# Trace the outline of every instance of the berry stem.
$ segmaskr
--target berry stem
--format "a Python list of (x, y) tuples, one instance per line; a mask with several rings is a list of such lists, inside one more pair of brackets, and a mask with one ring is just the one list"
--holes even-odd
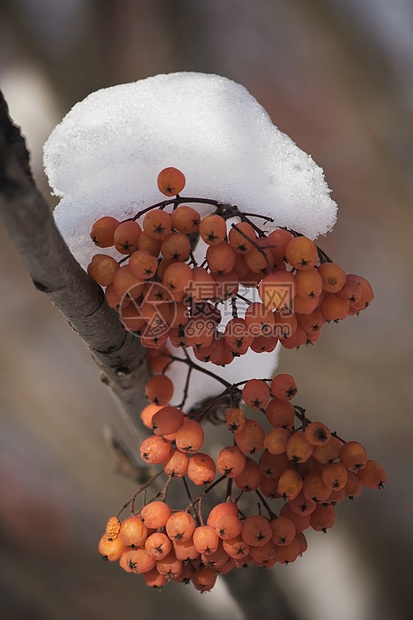
[(119, 518), (120, 514), (127, 508), (130, 503), (131, 505), (131, 512), (134, 513), (134, 506), (136, 497), (142, 492), (146, 490), (163, 472), (163, 470), (161, 470), (151, 478), (136, 491), (129, 500), (125, 503), (116, 516)]

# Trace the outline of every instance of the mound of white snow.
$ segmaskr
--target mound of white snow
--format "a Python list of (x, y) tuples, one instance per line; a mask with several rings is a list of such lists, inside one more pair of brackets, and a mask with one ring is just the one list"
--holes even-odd
[(332, 199), (321, 168), (273, 124), (268, 114), (244, 87), (220, 76), (194, 73), (175, 73), (152, 77), (132, 83), (107, 88), (93, 93), (73, 108), (53, 131), (44, 148), (44, 164), (53, 192), (62, 198), (55, 211), (56, 222), (76, 258), (85, 267), (96, 250), (88, 237), (93, 221), (104, 214), (123, 219), (164, 198), (157, 188), (157, 175), (161, 169), (171, 166), (181, 169), (188, 180), (182, 196), (205, 197), (236, 205), (242, 210), (271, 216), (277, 226), (288, 227), (314, 238), (329, 231), (336, 221), (336, 204)]

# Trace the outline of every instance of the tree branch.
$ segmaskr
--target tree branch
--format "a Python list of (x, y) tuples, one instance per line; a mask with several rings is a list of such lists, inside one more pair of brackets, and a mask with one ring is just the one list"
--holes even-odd
[(9, 117), (7, 104), (0, 90), (0, 216), (26, 263), (36, 288), (45, 293), (63, 314), (85, 343), (102, 372), (102, 380), (108, 385), (117, 401), (122, 414), (137, 435), (143, 429), (139, 414), (146, 403), (144, 399), (144, 385), (148, 375), (145, 351), (136, 337), (125, 331), (116, 314), (106, 302), (102, 289), (84, 271), (71, 253), (59, 232), (46, 202), (38, 190), (31, 174), (28, 150), (19, 129)]

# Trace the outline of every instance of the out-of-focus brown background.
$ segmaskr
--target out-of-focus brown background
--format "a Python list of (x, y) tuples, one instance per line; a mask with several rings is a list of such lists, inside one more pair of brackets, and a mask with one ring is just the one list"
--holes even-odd
[(0, 5), (0, 82), (15, 121), (22, 126), (32, 152), (35, 176), (46, 197), (50, 194), (42, 171), (41, 148), (50, 132), (72, 105), (96, 89), (161, 73), (185, 70), (219, 73), (243, 84), (269, 112), (275, 124), (321, 164), (339, 207), (339, 220), (332, 234), (319, 241), (322, 248), (348, 271), (366, 276), (374, 287), (376, 299), (367, 311), (340, 324), (326, 326), (318, 343), (310, 349), (282, 353), (280, 369), (295, 375), (300, 389), (299, 401), (314, 419), (321, 419), (346, 438), (364, 442), (371, 457), (383, 462), (390, 480), (382, 492), (366, 491), (356, 501), (340, 503), (336, 527), (326, 535), (309, 535), (309, 551), (293, 565), (274, 567), (270, 592), (259, 592), (263, 571), (238, 571), (248, 603), (243, 610), (224, 584), (205, 597), (172, 582), (160, 594), (145, 587), (142, 579), (101, 561), (95, 548), (105, 522), (134, 491), (134, 485), (111, 472), (112, 456), (103, 438), (102, 424), (110, 424), (122, 436), (129, 435), (83, 344), (48, 300), (34, 289), (23, 262), (4, 229), (0, 228), (0, 612), (1, 620), (143, 619), (222, 618), (274, 617), (275, 597), (284, 599), (284, 617), (305, 620), (408, 620), (413, 608), (413, 534), (412, 309), (413, 105), (413, 6), (410, 0), (347, 0), (227, 0), (1, 0)]

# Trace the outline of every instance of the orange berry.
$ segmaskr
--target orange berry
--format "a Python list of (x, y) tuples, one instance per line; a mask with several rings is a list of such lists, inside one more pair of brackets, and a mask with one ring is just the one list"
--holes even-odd
[(291, 272), (277, 270), (264, 277), (258, 287), (259, 296), (266, 308), (272, 310), (277, 310), (285, 307), (292, 301), (296, 294), (296, 278)]
[(310, 472), (304, 477), (303, 488), (303, 494), (307, 499), (311, 499), (317, 502), (322, 502), (326, 501), (329, 497), (331, 493), (331, 488), (324, 483), (320, 473), (316, 472)]
[(295, 525), (292, 520), (287, 517), (283, 516), (279, 516), (271, 521), (270, 525), (272, 532), (271, 540), (278, 546), (285, 546), (290, 544), (294, 538), (296, 534), (296, 529)]
[(323, 281), (321, 276), (319, 272), (315, 267), (310, 269), (306, 270), (299, 269), (296, 274), (297, 290), (297, 295), (304, 297), (314, 298), (320, 296), (323, 288)]
[(262, 475), (259, 486), (260, 492), (266, 497), (272, 499), (276, 499), (281, 498), (277, 491), (278, 483), (278, 478), (272, 478)]
[(255, 241), (257, 236), (253, 227), (248, 222), (240, 222), (232, 225), (228, 235), (228, 239), (229, 243), (236, 253), (245, 254), (251, 250), (254, 246), (253, 244)]
[(130, 269), (134, 275), (138, 278), (142, 280), (146, 280), (154, 276), (156, 273), (158, 265), (158, 262), (155, 256), (144, 250), (139, 249), (131, 254), (129, 261), (129, 265)]
[(338, 457), (347, 469), (357, 472), (364, 467), (367, 461), (367, 453), (363, 445), (356, 441), (348, 441), (342, 445), (339, 452)]
[(244, 401), (246, 405), (254, 409), (260, 409), (263, 407), (265, 407), (269, 399), (270, 393), (270, 389), (268, 385), (265, 381), (257, 379), (251, 379), (246, 382), (242, 391), (242, 396)]
[(343, 287), (339, 292), (338, 295), (349, 302), (351, 304), (356, 304), (360, 299), (362, 294), (362, 290), (358, 280), (356, 276), (350, 274), (346, 276), (346, 282)]
[(331, 463), (327, 463), (323, 468), (321, 472), (321, 477), (325, 485), (329, 487), (330, 489), (335, 491), (344, 488), (347, 482), (348, 478), (348, 472), (346, 467), (342, 463), (336, 462)]
[(99, 552), (103, 557), (104, 559), (112, 562), (120, 559), (125, 549), (124, 545), (121, 538), (111, 539), (104, 535), (99, 542), (98, 548)]
[(93, 225), (90, 233), (90, 237), (95, 244), (96, 245), (101, 248), (113, 246), (114, 244), (114, 233), (119, 223), (118, 219), (108, 216), (104, 216), (95, 221)]
[(266, 244), (271, 250), (274, 256), (276, 263), (282, 262), (285, 255), (285, 249), (290, 240), (294, 237), (289, 231), (282, 229), (276, 229), (270, 233), (266, 239)]
[(297, 321), (301, 328), (305, 330), (307, 334), (313, 334), (319, 332), (326, 321), (324, 317), (320, 308), (317, 308), (308, 314), (297, 314)]
[(321, 445), (314, 446), (312, 456), (313, 459), (320, 463), (325, 464), (335, 461), (338, 457), (340, 449), (342, 445), (341, 441), (336, 437), (333, 434), (328, 441)]
[(214, 460), (209, 455), (199, 452), (191, 456), (189, 460), (187, 474), (190, 480), (198, 486), (205, 486), (214, 481), (216, 473), (216, 468)]
[(216, 272), (222, 274), (226, 274), (232, 271), (233, 267), (234, 267), (236, 255), (234, 250), (227, 241), (221, 241), (220, 243), (208, 246), (205, 257), (209, 268), (211, 272)]
[(268, 336), (266, 335), (255, 336), (250, 346), (251, 350), (257, 353), (268, 352), (272, 352), (275, 348), (278, 343), (278, 338), (272, 334)]
[(170, 232), (162, 241), (160, 249), (162, 256), (166, 259), (178, 261), (185, 261), (189, 256), (191, 249), (190, 241), (187, 235), (177, 232)]
[(216, 333), (214, 321), (204, 316), (200, 316), (195, 318), (191, 318), (188, 323), (184, 328), (185, 337), (187, 345), (199, 349), (208, 346), (212, 343)]
[(173, 228), (179, 232), (186, 234), (190, 234), (198, 231), (201, 218), (199, 212), (194, 208), (189, 206), (181, 205), (174, 210), (171, 215)]
[(318, 249), (315, 243), (305, 236), (299, 236), (291, 239), (285, 247), (285, 258), (292, 267), (296, 269), (309, 270), (313, 268), (318, 261)]
[(252, 302), (246, 310), (244, 319), (254, 337), (262, 335), (269, 336), (274, 333), (275, 319), (274, 313), (266, 308), (262, 302)]
[(223, 541), (223, 547), (228, 555), (236, 560), (243, 559), (248, 555), (250, 550), (250, 546), (245, 542), (240, 534), (233, 538)]
[(184, 562), (197, 559), (200, 555), (193, 543), (192, 534), (188, 540), (172, 540), (174, 550), (176, 557)]
[(289, 501), (289, 505), (291, 510), (297, 514), (302, 516), (310, 514), (315, 510), (317, 504), (314, 499), (309, 498), (305, 498), (302, 490), (295, 498)]
[(245, 257), (241, 254), (236, 252), (236, 256), (233, 270), (241, 282), (250, 272), (250, 270), (245, 261)]
[(253, 336), (250, 331), (245, 319), (239, 318), (231, 318), (226, 325), (224, 336), (226, 344), (231, 350), (240, 355), (244, 354), (248, 349), (253, 340)]
[(140, 236), (138, 240), (138, 249), (143, 250), (156, 257), (157, 258), (159, 256), (162, 239), (156, 239), (149, 235), (147, 232), (143, 231)]
[(347, 482), (345, 486), (345, 495), (352, 499), (361, 495), (363, 486), (361, 481), (357, 474), (352, 471), (348, 471), (348, 478)]
[(294, 378), (288, 374), (283, 373), (277, 375), (272, 379), (271, 386), (271, 392), (275, 398), (283, 400), (290, 400), (296, 395), (298, 390)]
[(206, 567), (206, 568), (195, 570), (191, 578), (191, 582), (197, 591), (203, 592), (210, 591), (215, 584), (217, 577), (217, 572), (212, 568)]
[(154, 435), (145, 439), (140, 446), (140, 454), (142, 459), (148, 463), (153, 464), (159, 464), (164, 462), (168, 457), (171, 451), (172, 446), (171, 442), (158, 435)]
[(192, 280), (192, 269), (185, 263), (177, 262), (169, 265), (165, 271), (162, 281), (165, 286), (173, 293), (178, 293), (186, 290)]
[(192, 516), (188, 512), (182, 511), (179, 511), (172, 513), (165, 525), (166, 532), (169, 538), (173, 541), (181, 543), (192, 540), (192, 535), (195, 529), (195, 522)]
[(264, 446), (268, 451), (271, 454), (275, 455), (285, 453), (287, 444), (290, 438), (290, 432), (286, 429), (281, 427), (277, 427), (270, 430), (265, 437), (264, 442)]
[(261, 454), (258, 461), (259, 468), (263, 476), (278, 479), (285, 470), (290, 468), (290, 463), (286, 454), (287, 453), (283, 453), (276, 455), (271, 454), (266, 448)]
[(194, 267), (192, 270), (192, 279), (190, 280), (185, 292), (196, 303), (208, 299), (213, 299), (215, 296), (217, 288), (217, 284), (211, 274), (201, 267)]
[(274, 267), (274, 257), (270, 248), (266, 248), (266, 239), (257, 239), (254, 245), (245, 256), (245, 263), (253, 274), (259, 274), (261, 277), (271, 272)]
[(135, 220), (127, 220), (120, 223), (116, 228), (114, 232), (114, 244), (117, 251), (123, 254), (130, 254), (138, 249), (138, 241), (142, 231), (140, 226)]
[(308, 335), (301, 326), (298, 325), (296, 331), (292, 335), (285, 338), (280, 339), (280, 342), (283, 347), (290, 350), (297, 348), (307, 343)]
[(246, 457), (246, 461), (244, 469), (239, 475), (235, 477), (234, 481), (237, 487), (247, 492), (255, 491), (259, 486), (261, 481), (261, 473), (258, 464), (254, 460), (249, 457)]
[(203, 444), (204, 440), (204, 432), (200, 423), (185, 417), (183, 424), (176, 432), (175, 441), (178, 450), (187, 454), (193, 454), (199, 451)]
[(177, 449), (173, 449), (170, 454), (166, 460), (163, 464), (164, 472), (169, 476), (176, 478), (182, 478), (185, 474), (187, 470), (189, 461), (188, 456), (184, 453)]
[(265, 436), (265, 432), (261, 424), (252, 419), (247, 419), (243, 428), (235, 433), (234, 434), (235, 443), (244, 455), (249, 455), (257, 453), (262, 450)]
[(97, 254), (92, 257), (92, 262), (88, 265), (87, 270), (88, 275), (100, 285), (105, 287), (113, 283), (115, 274), (119, 269), (119, 265), (115, 259), (107, 255), (101, 254)]
[(118, 297), (122, 298), (127, 295), (130, 299), (138, 299), (142, 293), (144, 288), (144, 283), (141, 277), (138, 277), (131, 269), (129, 265), (122, 265), (116, 272), (113, 281), (113, 285), (114, 291)]
[(296, 536), (289, 545), (282, 546), (277, 548), (277, 559), (279, 563), (284, 564), (288, 564), (296, 560), (300, 553), (300, 545)]
[(215, 505), (211, 510), (208, 516), (207, 524), (216, 527), (218, 523), (222, 516), (229, 514), (233, 515), (238, 517), (239, 512), (237, 504), (236, 504), (231, 501), (226, 501)]
[(146, 550), (145, 547), (136, 547), (136, 549), (132, 549), (127, 553), (126, 564), (131, 568), (133, 573), (140, 574), (145, 573), (151, 570), (155, 567), (156, 562), (155, 558), (151, 557)]
[(155, 435), (169, 435), (177, 432), (184, 422), (184, 416), (183, 411), (175, 407), (165, 406), (153, 415), (152, 420), (152, 425)]
[(167, 211), (160, 209), (153, 209), (145, 214), (142, 222), (143, 230), (147, 235), (153, 239), (161, 241), (170, 234), (172, 226), (172, 217)]
[(244, 542), (251, 546), (263, 546), (272, 538), (272, 531), (269, 519), (262, 515), (250, 515), (242, 523), (242, 528), (241, 535)]
[(322, 445), (326, 443), (331, 438), (331, 433), (327, 426), (320, 422), (312, 422), (306, 426), (304, 433), (305, 438), (308, 443), (312, 445)]
[(174, 393), (174, 387), (173, 383), (169, 377), (165, 375), (155, 375), (147, 381), (145, 389), (145, 395), (149, 402), (158, 405), (166, 406), (172, 398)]
[(218, 335), (214, 333), (211, 343), (207, 345), (196, 346), (193, 350), (194, 350), (194, 354), (197, 359), (205, 363), (210, 362), (214, 363), (219, 360), (223, 352), (224, 342), (223, 338)]
[(134, 547), (138, 547), (143, 546), (148, 535), (148, 529), (139, 516), (132, 515), (132, 516), (127, 518), (122, 522), (120, 532), (120, 537), (125, 546)]
[(334, 263), (330, 262), (324, 262), (317, 267), (318, 271), (322, 279), (323, 287), (324, 290), (329, 293), (336, 293), (340, 291), (344, 285), (346, 281), (346, 275), (343, 269), (338, 265)]
[(133, 332), (140, 332), (146, 325), (145, 321), (141, 314), (140, 309), (137, 303), (133, 300), (128, 306), (123, 308), (120, 313), (120, 318), (126, 330)]
[(287, 500), (291, 500), (295, 498), (299, 494), (303, 487), (303, 480), (300, 474), (296, 470), (290, 469), (286, 469), (281, 475), (279, 479), (277, 488), (278, 492), (283, 498)]
[(306, 439), (305, 435), (303, 431), (295, 431), (291, 436), (287, 444), (286, 449), (286, 453), (289, 459), (295, 463), (303, 463), (309, 459), (313, 451), (313, 445), (309, 444)]
[(146, 571), (143, 575), (146, 585), (152, 588), (160, 590), (167, 582), (168, 580), (166, 576), (160, 574), (156, 566), (152, 570)]
[(320, 308), (324, 317), (328, 321), (335, 321), (342, 320), (348, 316), (350, 306), (350, 302), (342, 297), (337, 293), (334, 294), (330, 293), (326, 293)]
[(266, 417), (271, 426), (276, 427), (282, 427), (290, 429), (294, 426), (295, 413), (293, 405), (287, 400), (278, 398), (273, 398), (268, 404), (266, 408)]
[(365, 309), (371, 302), (374, 298), (374, 294), (371, 286), (368, 281), (360, 276), (356, 275), (350, 275), (348, 276), (356, 279), (362, 291), (361, 296), (357, 302), (351, 302), (350, 309), (351, 313), (359, 312)]
[(216, 463), (218, 471), (229, 478), (234, 478), (242, 473), (245, 467), (246, 461), (245, 454), (236, 446), (230, 446), (224, 448), (219, 452)]
[(161, 349), (165, 344), (167, 340), (169, 335), (169, 331), (163, 329), (160, 333), (159, 327), (155, 326), (155, 327), (148, 326), (141, 334), (141, 343), (143, 347), (148, 348), (157, 349)]
[(130, 300), (128, 297), (121, 297), (117, 295), (115, 291), (112, 283), (106, 286), (105, 293), (105, 298), (110, 307), (114, 308), (117, 312), (123, 309), (129, 304)]
[[(169, 330), (169, 324), (170, 314), (173, 309), (171, 304), (167, 303), (163, 303), (157, 304), (143, 301), (140, 305), (140, 309), (141, 315), (149, 328), (152, 328), (160, 334)], [(154, 385), (158, 385), (155, 382)]]
[(309, 315), (318, 307), (319, 303), (320, 297), (303, 297), (297, 294), (294, 299), (292, 303), (292, 308), (293, 306), (294, 312), (298, 315)]
[(217, 214), (210, 214), (202, 219), (199, 225), (199, 233), (204, 242), (208, 245), (216, 245), (220, 243), (225, 239), (227, 231), (225, 219), (221, 216)]
[(129, 563), (129, 553), (131, 549), (126, 547), (119, 560), (119, 566), (128, 573), (133, 573), (132, 568)]
[(186, 183), (186, 179), (184, 174), (178, 169), (174, 167), (167, 167), (161, 171), (158, 175), (157, 180), (157, 184), (159, 189), (164, 195), (169, 196), (173, 196), (179, 194), (184, 188)]
[(193, 535), (193, 542), (195, 547), (199, 553), (204, 554), (208, 554), (213, 553), (217, 550), (219, 542), (219, 537), (214, 528), (210, 525), (203, 525), (195, 528)]
[(223, 544), (221, 539), (218, 539), (218, 546), (215, 552), (201, 554), (201, 560), (207, 567), (212, 569), (217, 570), (222, 566), (228, 562), (230, 558), (223, 548)]
[(168, 555), (172, 548), (172, 543), (168, 536), (161, 532), (154, 532), (148, 536), (145, 542), (145, 548), (148, 554), (153, 557), (157, 560), (162, 559)]
[(278, 339), (287, 338), (293, 335), (297, 329), (297, 317), (293, 310), (287, 307), (283, 309), (278, 311), (277, 310), (273, 312), (274, 320), (274, 333)]
[(310, 524), (313, 529), (317, 531), (321, 531), (326, 532), (326, 530), (334, 525), (335, 519), (335, 511), (333, 505), (317, 504), (316, 509), (312, 513), (310, 519)]
[(171, 510), (169, 506), (164, 502), (160, 501), (152, 501), (144, 506), (141, 511), (140, 516), (143, 522), (147, 528), (152, 529), (156, 529), (160, 528), (164, 526), (168, 520), (171, 514)]
[(374, 489), (383, 487), (384, 483), (388, 481), (388, 477), (384, 469), (381, 464), (374, 460), (368, 459), (364, 467), (359, 470), (357, 474), (363, 486), (369, 488)]
[(172, 549), (167, 556), (161, 559), (156, 561), (156, 567), (159, 573), (163, 575), (169, 579), (176, 579), (180, 575), (183, 566), (183, 562), (177, 558), (173, 549)]
[(281, 509), (279, 514), (281, 518), (281, 516), (289, 518), (294, 524), (296, 528), (296, 534), (300, 533), (310, 527), (311, 515), (307, 514), (308, 515), (300, 515), (292, 511), (288, 501)]

